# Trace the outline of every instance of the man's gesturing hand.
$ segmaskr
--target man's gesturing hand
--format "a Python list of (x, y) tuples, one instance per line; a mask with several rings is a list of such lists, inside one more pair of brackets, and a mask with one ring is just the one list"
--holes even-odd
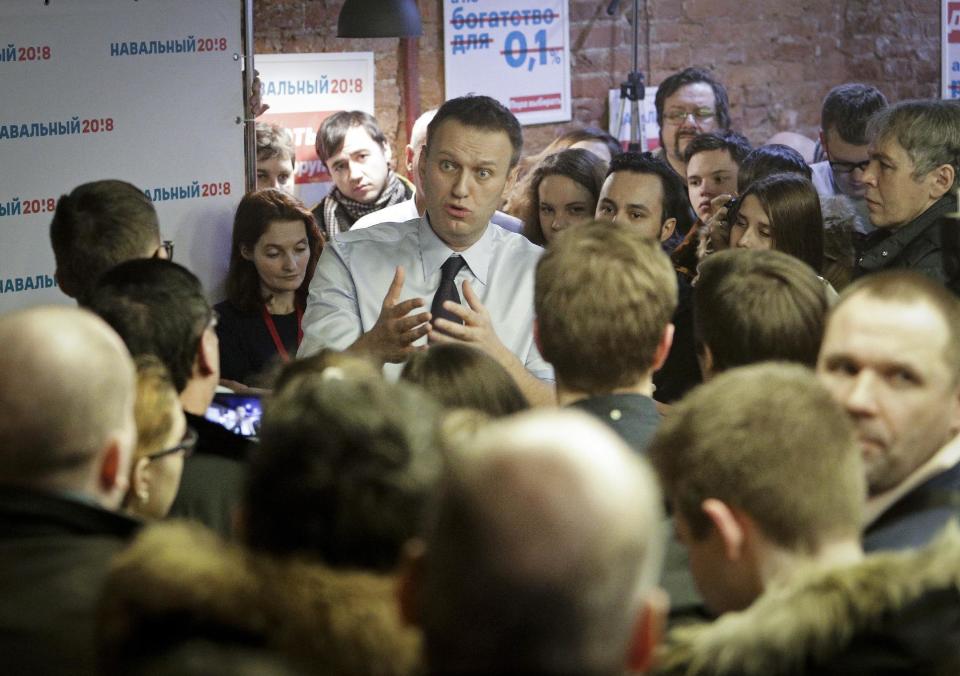
[(424, 349), (426, 347), (413, 347), (412, 343), (429, 332), (430, 312), (422, 312), (407, 316), (413, 310), (424, 305), (423, 299), (415, 298), (399, 301), (406, 275), (403, 268), (399, 265), (382, 304), (380, 314), (374, 326), (360, 337), (349, 349), (352, 351), (363, 352), (371, 355), (381, 362), (403, 362), (412, 351)]
[(500, 340), (495, 331), (488, 311), (474, 291), (468, 281), (462, 283), (462, 293), (467, 305), (458, 304), (447, 300), (443, 307), (463, 321), (463, 325), (443, 319), (437, 319), (434, 328), (430, 335), (430, 341), (438, 343), (447, 342), (462, 342), (471, 343), (502, 363), (514, 357)]

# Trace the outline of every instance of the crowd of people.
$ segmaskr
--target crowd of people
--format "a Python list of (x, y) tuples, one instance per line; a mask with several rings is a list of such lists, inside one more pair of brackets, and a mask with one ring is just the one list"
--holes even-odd
[[(661, 147), (655, 153), (624, 152), (614, 138), (592, 127), (565, 133), (540, 154), (524, 157), (521, 126), (509, 109), (485, 95), (454, 98), (420, 117), (399, 163), (373, 116), (353, 110), (328, 116), (315, 140), (334, 187), (312, 210), (291, 195), (296, 160), (290, 134), (266, 123), (257, 126), (258, 185), (236, 208), (225, 300), (213, 305), (193, 272), (173, 261), (152, 204), (139, 188), (117, 179), (83, 184), (59, 199), (50, 228), (59, 286), (79, 307), (38, 307), (0, 315), (0, 597), (0, 652), (10, 673), (119, 674), (955, 674), (960, 668), (960, 283), (960, 233), (955, 217), (960, 167), (960, 105), (935, 99), (889, 103), (874, 86), (837, 85), (826, 97), (813, 157), (783, 144), (752, 145), (733, 129), (725, 87), (707, 70), (690, 67), (663, 80), (655, 100)], [(249, 438), (204, 417), (219, 391), (261, 399), (264, 416)]]

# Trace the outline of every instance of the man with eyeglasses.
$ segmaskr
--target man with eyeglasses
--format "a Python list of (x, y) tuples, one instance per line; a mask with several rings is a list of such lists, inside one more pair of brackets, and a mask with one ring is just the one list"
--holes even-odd
[(728, 97), (724, 87), (708, 70), (692, 67), (669, 76), (659, 85), (655, 100), (661, 147), (656, 154), (668, 162), (672, 169), (682, 178), (686, 178), (686, 165), (684, 159), (684, 152), (688, 143), (699, 134), (716, 130), (728, 130), (730, 125)]
[(953, 101), (930, 100), (907, 100), (880, 111), (871, 118), (867, 132), (870, 139), (868, 164), (863, 172), (864, 196), (872, 225), (877, 229), (865, 238), (854, 272), (856, 277), (886, 269), (911, 269), (930, 277), (955, 292), (960, 294), (960, 235), (954, 214), (957, 210), (957, 191), (960, 186), (960, 107)]
[(91, 297), (90, 307), (118, 332), (133, 355), (152, 354), (159, 358), (169, 371), (189, 425), (198, 432), (195, 452), (185, 463), (179, 491), (171, 509), (170, 515), (195, 519), (227, 536), (233, 533), (233, 508), (239, 503), (250, 445), (244, 438), (203, 417), (213, 399), (219, 379), (219, 343), (215, 329), (217, 318), (205, 297), (200, 281), (187, 269), (170, 261), (147, 258), (125, 262), (108, 271), (99, 281)]
[(80, 185), (68, 194), (60, 197), (50, 227), (50, 237), (56, 263), (55, 277), (61, 290), (84, 307), (98, 277), (114, 266), (130, 259), (154, 257), (172, 259), (173, 241), (161, 241), (158, 219), (153, 203), (140, 189), (130, 183), (118, 180), (101, 180)]
[(855, 245), (861, 245), (864, 237), (873, 230), (864, 196), (866, 189), (864, 173), (869, 163), (869, 145), (866, 133), (867, 123), (873, 114), (887, 107), (887, 100), (879, 90), (872, 86), (855, 83), (848, 83), (833, 87), (823, 101), (821, 118), (820, 145), (826, 159), (811, 165), (813, 184), (822, 198), (843, 195), (851, 200), (856, 210), (854, 222), (854, 235)]
[(136, 432), (134, 417), (134, 367), (129, 353), (116, 333), (92, 312), (72, 307), (40, 307), (0, 316), (0, 450), (0, 653), (6, 674), (97, 674), (94, 631), (97, 604), (111, 558), (121, 551), (139, 524), (119, 511), (127, 489)]

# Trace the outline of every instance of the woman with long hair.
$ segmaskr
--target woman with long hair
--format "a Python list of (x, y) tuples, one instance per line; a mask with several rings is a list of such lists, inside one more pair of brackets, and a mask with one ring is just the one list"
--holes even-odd
[(219, 315), (217, 330), (220, 341), (220, 360), (221, 378), (236, 388), (240, 386), (262, 385), (260, 378), (269, 367), (288, 360), (294, 355), (302, 337), (301, 320), (311, 279), (323, 245), (323, 239), (313, 215), (295, 198), (278, 189), (252, 191), (242, 199), (235, 215), (230, 264), (227, 280), (227, 299), (215, 307)]

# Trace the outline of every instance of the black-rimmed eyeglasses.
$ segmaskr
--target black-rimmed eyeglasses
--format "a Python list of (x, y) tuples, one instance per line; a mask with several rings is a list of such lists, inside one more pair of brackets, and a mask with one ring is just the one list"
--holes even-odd
[(835, 161), (829, 161), (830, 166), (833, 171), (843, 174), (849, 174), (858, 169), (862, 172), (866, 170), (871, 160), (866, 160), (858, 163), (851, 162)]
[(182, 451), (185, 459), (191, 455), (197, 443), (198, 435), (194, 428), (188, 426), (181, 441), (175, 446), (147, 455), (146, 457), (148, 461), (153, 461)]

